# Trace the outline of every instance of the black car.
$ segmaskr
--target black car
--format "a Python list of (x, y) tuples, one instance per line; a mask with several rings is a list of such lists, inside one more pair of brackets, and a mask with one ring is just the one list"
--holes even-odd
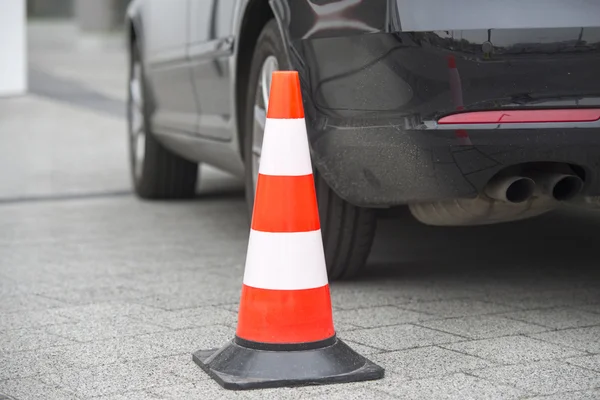
[(568, 203), (593, 204), (600, 191), (600, 1), (596, 0), (270, 0), (133, 0), (128, 9), (128, 36), (131, 59), (128, 106), (132, 173), (136, 192), (145, 199), (193, 197), (198, 177), (198, 163), (206, 163), (245, 178), (248, 210), (252, 209), (271, 75), (274, 70), (297, 70), (300, 76), (319, 205), (328, 272), (331, 279), (351, 277), (365, 264), (375, 232), (377, 210), (407, 205), (418, 220), (429, 225), (477, 225), (534, 217)]

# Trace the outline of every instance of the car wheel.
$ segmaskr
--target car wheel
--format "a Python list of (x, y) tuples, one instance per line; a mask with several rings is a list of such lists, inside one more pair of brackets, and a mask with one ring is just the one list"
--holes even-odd
[[(357, 207), (341, 199), (315, 171), (315, 184), (319, 206), (321, 225), (328, 275), (331, 280), (352, 278), (357, 275), (366, 262), (374, 237), (376, 225), (375, 213), (370, 209)], [(244, 120), (244, 151), (246, 198), (250, 215), (252, 214), (260, 157), (272, 71), (289, 69), (276, 22), (272, 19), (264, 28), (257, 42), (250, 70)]]
[(171, 152), (158, 142), (152, 133), (149, 125), (150, 105), (145, 80), (144, 69), (138, 46), (134, 43), (131, 49), (127, 107), (130, 166), (133, 184), (136, 194), (142, 198), (149, 199), (166, 199), (189, 198), (194, 197), (198, 173), (198, 164), (185, 159)]

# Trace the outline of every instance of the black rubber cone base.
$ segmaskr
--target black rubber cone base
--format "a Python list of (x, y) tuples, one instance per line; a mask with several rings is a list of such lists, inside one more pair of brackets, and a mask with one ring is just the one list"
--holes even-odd
[(289, 351), (260, 350), (241, 346), (233, 340), (219, 350), (200, 350), (193, 354), (193, 360), (197, 364), (225, 389), (240, 390), (315, 385), (354, 382), (381, 379), (384, 375), (383, 369), (357, 353), (336, 337), (332, 345), (316, 349)]

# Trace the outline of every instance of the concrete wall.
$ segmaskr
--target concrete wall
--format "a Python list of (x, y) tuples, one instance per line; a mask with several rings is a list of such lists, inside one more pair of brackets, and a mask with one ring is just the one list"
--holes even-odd
[(78, 24), (83, 31), (108, 31), (120, 28), (123, 24), (125, 10), (130, 0), (76, 0), (74, 11)]
[(27, 12), (29, 17), (40, 18), (71, 18), (74, 14), (74, 0), (27, 0)]
[(29, 17), (40, 18), (75, 18), (78, 25), (82, 31), (93, 32), (101, 32), (109, 31), (121, 28), (123, 23), (126, 8), (131, 0), (27, 0), (27, 11)]
[(0, 97), (5, 96), (19, 95), (25, 93), (27, 89), (27, 74), (26, 31), (25, 27), (26, 13), (26, 5), (25, 0), (2, 0), (2, 12), (0, 12), (0, 55)]

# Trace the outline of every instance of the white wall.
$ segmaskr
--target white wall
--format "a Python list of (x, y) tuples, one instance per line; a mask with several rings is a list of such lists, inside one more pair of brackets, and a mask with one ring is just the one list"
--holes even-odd
[(0, 96), (18, 95), (27, 92), (27, 63), (26, 40), (26, 7), (25, 0), (1, 0), (0, 9)]

